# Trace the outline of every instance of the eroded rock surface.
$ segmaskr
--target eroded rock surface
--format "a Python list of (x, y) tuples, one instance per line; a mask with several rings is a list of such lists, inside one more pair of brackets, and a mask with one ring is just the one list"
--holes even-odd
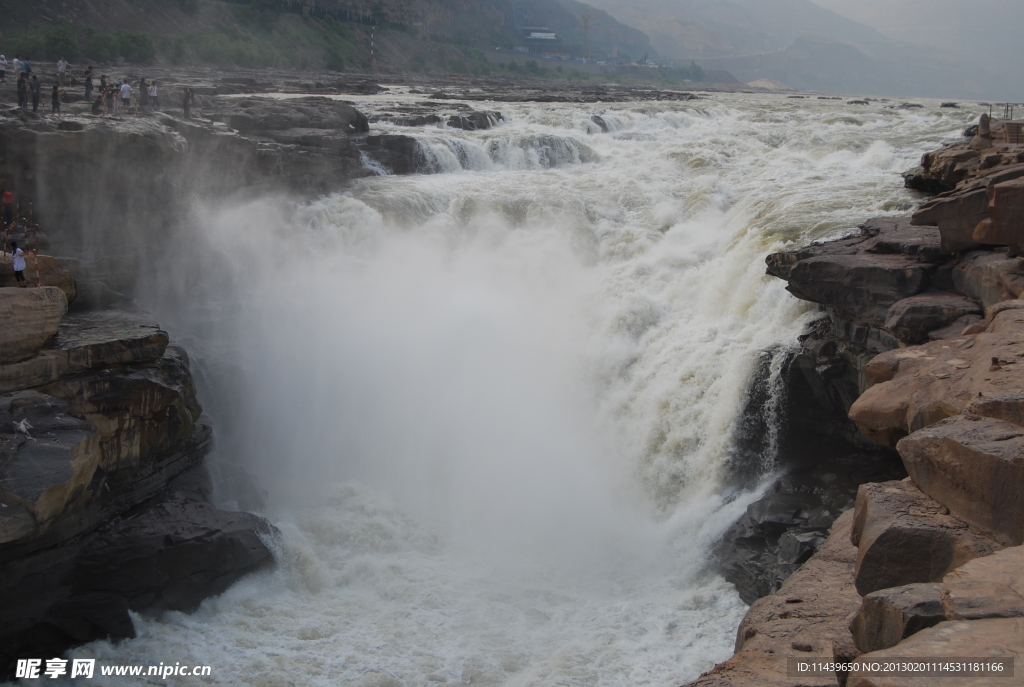
[(881, 445), (894, 446), (907, 434), (963, 412), (974, 400), (1004, 396), (1024, 388), (1024, 309), (1015, 307), (998, 310), (982, 333), (886, 352), (876, 357), (863, 368), (869, 387), (851, 408), (850, 415), (864, 435)]
[(55, 287), (37, 288), (0, 288), (0, 364), (18, 363), (32, 357), (55, 335), (68, 306), (67, 299), (63, 291)]
[(854, 513), (848, 512), (835, 521), (830, 536), (818, 553), (787, 579), (778, 592), (754, 603), (737, 631), (736, 654), (690, 684), (701, 687), (743, 687), (815, 685), (837, 685), (838, 678), (787, 678), (786, 658), (794, 655), (822, 660), (847, 660), (859, 655), (848, 626), (848, 618), (860, 608), (861, 598), (854, 586), (854, 566), (857, 549), (849, 542)]
[(971, 415), (958, 415), (913, 433), (899, 443), (898, 448), (909, 473), (921, 490), (950, 511), (955, 516), (971, 524), (1003, 544), (1015, 546), (1024, 543), (1024, 459), (1024, 427), (1000, 420)]
[(908, 480), (865, 484), (858, 490), (854, 522), (851, 532), (851, 542), (858, 548), (854, 575), (857, 591), (863, 595), (882, 589), (910, 584), (941, 581), (948, 572), (973, 559), (988, 555), (1002, 548), (998, 543), (971, 529), (966, 522), (952, 516), (944, 506), (932, 500)]

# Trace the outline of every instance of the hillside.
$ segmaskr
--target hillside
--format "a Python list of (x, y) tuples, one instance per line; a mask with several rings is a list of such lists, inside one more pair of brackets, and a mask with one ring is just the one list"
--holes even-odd
[[(727, 69), (744, 83), (758, 79), (775, 79), (793, 87), (839, 93), (856, 93), (902, 97), (997, 98), (1006, 90), (1004, 84), (985, 69), (940, 46), (923, 46), (904, 42), (808, 0), (649, 0), (641, 4), (626, 0), (590, 0), (621, 21), (648, 33), (654, 48), (669, 58), (695, 59), (706, 69)], [(822, 0), (821, 4), (840, 9), (844, 4)]]
[(589, 53), (597, 57), (615, 53), (636, 56), (655, 54), (646, 35), (615, 20), (604, 12), (574, 0), (513, 2), (509, 0), (384, 0), (370, 4), (359, 0), (318, 2), (313, 11), (302, 2), (283, 0), (42, 0), (36, 3), (0, 0), (0, 43), (4, 52), (52, 60), (63, 54), (73, 61), (112, 62), (124, 57), (127, 61), (293, 68), (369, 69), (371, 28), (376, 42), (376, 68), (383, 71), (418, 70), (475, 73), (499, 69), (484, 57), (498, 48), (510, 49), (523, 43), (523, 26), (543, 26), (558, 34), (559, 49), (568, 54), (583, 54), (583, 15), (590, 16)]

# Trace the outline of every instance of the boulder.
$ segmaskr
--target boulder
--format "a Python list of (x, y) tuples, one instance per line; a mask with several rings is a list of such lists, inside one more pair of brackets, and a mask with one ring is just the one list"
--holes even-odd
[(858, 235), (786, 252), (769, 255), (766, 259), (767, 273), (788, 281), (788, 291), (800, 298), (825, 305), (840, 319), (858, 326), (879, 329), (884, 327), (890, 308), (899, 301), (925, 291), (931, 284), (931, 278), (938, 268), (936, 261), (940, 260), (938, 228), (911, 225), (907, 218), (883, 217), (869, 220), (862, 225)]
[(1016, 546), (1024, 543), (1024, 467), (1024, 427), (1000, 420), (960, 414), (916, 432), (900, 441), (898, 448), (908, 472), (923, 492), (947, 508), (957, 517), (971, 524), (1003, 544)]
[(221, 593), (240, 577), (274, 563), (267, 543), (277, 536), (275, 527), (253, 514), (221, 511), (186, 491), (172, 488), (160, 496), (141, 505), (102, 528), (56, 546), (0, 563), (0, 583), (5, 592), (5, 603), (0, 606), (0, 675), (9, 674), (16, 659), (35, 656), (46, 658), (60, 655), (75, 645), (100, 639), (122, 639), (136, 636), (129, 610), (162, 609), (192, 612), (204, 598)]
[(56, 287), (37, 288), (0, 288), (0, 364), (16, 363), (32, 357), (55, 335), (68, 306), (67, 298), (62, 290)]
[[(31, 286), (36, 286), (36, 270), (38, 264), (39, 278), (39, 285), (44, 286), (52, 286), (60, 289), (64, 292), (69, 304), (75, 301), (77, 294), (77, 288), (76, 283), (69, 272), (61, 266), (56, 258), (46, 255), (34, 256), (30, 254), (26, 256), (26, 265), (25, 276)], [(17, 284), (13, 271), (9, 268), (10, 260), (6, 259), (4, 268), (0, 268), (0, 288), (15, 287)]]
[(861, 608), (853, 618), (850, 628), (856, 647), (865, 653), (890, 648), (916, 632), (935, 625), (947, 619), (945, 610), (942, 604), (943, 592), (940, 583), (914, 584), (874, 591), (864, 596)]
[(988, 198), (986, 189), (979, 188), (966, 193), (956, 192), (942, 195), (933, 200), (923, 204), (912, 216), (911, 221), (914, 225), (930, 225), (937, 226), (940, 232), (942, 253), (951, 254), (970, 249), (978, 245), (973, 237), (974, 229), (988, 217)]
[(1016, 248), (1024, 244), (1024, 178), (992, 185), (987, 189), (988, 209), (988, 218), (977, 225), (974, 232), (974, 239), (977, 243), (1012, 246)]
[(943, 602), (947, 620), (973, 620), (989, 618), (1024, 618), (1024, 547), (1014, 546), (985, 557), (973, 560), (948, 574), (943, 582)]
[(955, 339), (935, 341), (918, 346), (899, 349), (880, 354), (864, 367), (865, 380), (869, 388), (855, 401), (850, 411), (850, 417), (865, 436), (880, 445), (893, 446), (907, 434), (960, 413), (975, 399), (1008, 395), (1024, 387), (1024, 362), (1018, 363), (1024, 356), (1024, 308), (1007, 308), (996, 311), (984, 332)]
[(862, 485), (858, 491), (851, 540), (857, 548), (855, 579), (857, 591), (863, 595), (882, 589), (917, 583), (939, 582), (950, 571), (975, 558), (987, 555), (1003, 547), (974, 531), (964, 522), (952, 516), (944, 506), (929, 498), (908, 480)]
[(411, 174), (420, 170), (425, 163), (425, 159), (417, 139), (408, 136), (393, 134), (366, 136), (359, 141), (360, 148), (370, 157), (389, 171), (395, 174)]
[(807, 685), (837, 685), (837, 675), (812, 682), (787, 676), (786, 658), (795, 654), (822, 660), (849, 660), (859, 655), (848, 628), (849, 618), (860, 606), (861, 600), (854, 587), (853, 572), (856, 549), (849, 543), (853, 512), (848, 511), (835, 521), (830, 535), (820, 550), (787, 580), (776, 594), (762, 598), (753, 604), (738, 629), (735, 655), (690, 684), (696, 687), (763, 687)]
[(240, 577), (273, 562), (273, 557), (264, 540), (274, 536), (276, 530), (264, 519), (252, 514), (222, 511), (207, 503), (179, 494), (174, 494), (136, 513), (120, 518), (101, 530), (80, 553), (75, 561), (74, 586), (79, 589), (120, 594), (125, 597), (133, 610), (151, 608), (193, 612), (204, 598), (221, 593)]
[(902, 342), (914, 344), (926, 341), (930, 332), (946, 327), (968, 315), (981, 315), (982, 311), (977, 302), (958, 294), (946, 291), (929, 290), (923, 293), (898, 301), (888, 309), (884, 326)]
[(1000, 302), (1019, 298), (1024, 292), (1024, 258), (1010, 258), (1005, 252), (987, 251), (975, 251), (967, 254), (954, 266), (952, 273), (952, 284), (956, 291), (981, 303), (983, 308), (987, 309)]
[[(859, 660), (870, 663), (879, 662), (898, 657), (911, 657), (917, 659), (947, 660), (953, 658), (1013, 658), (1018, 666), (1024, 655), (1024, 618), (969, 621), (947, 621), (917, 633), (892, 648), (865, 654)], [(920, 683), (923, 677), (897, 676), (881, 677), (858, 672), (849, 674), (848, 687), (902, 687)], [(963, 687), (1000, 687), (1017, 682), (1006, 674), (997, 673), (990, 677), (947, 676), (942, 682)]]
[(41, 386), (54, 382), (63, 376), (87, 370), (140, 362), (155, 361), (163, 357), (168, 341), (167, 334), (145, 315), (120, 311), (106, 311), (74, 314), (63, 318), (50, 346), (31, 358), (18, 363), (0, 366), (0, 393)]

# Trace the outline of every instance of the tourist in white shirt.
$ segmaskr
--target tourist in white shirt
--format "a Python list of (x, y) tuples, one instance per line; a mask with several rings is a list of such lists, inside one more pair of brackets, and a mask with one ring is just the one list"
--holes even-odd
[(149, 102), (151, 110), (155, 111), (158, 110), (158, 92), (157, 81), (152, 81), (149, 87)]
[(26, 264), (24, 256), (24, 251), (18, 247), (16, 242), (11, 241), (12, 253), (12, 268), (14, 272), (16, 281), (21, 288), (26, 287), (25, 278), (23, 272), (26, 268)]
[(62, 56), (57, 64), (57, 70), (59, 83), (59, 87), (62, 88), (65, 86), (67, 72), (69, 64), (63, 56)]
[(4, 55), (0, 54), (0, 83), (6, 83), (6, 72), (8, 63)]
[(21, 70), (21, 63), (20, 58), (17, 54), (12, 63), (12, 71), (15, 75), (15, 79), (20, 74)]
[(131, 105), (132, 88), (128, 82), (123, 82), (120, 88), (120, 95), (124, 111), (126, 112), (130, 109)]

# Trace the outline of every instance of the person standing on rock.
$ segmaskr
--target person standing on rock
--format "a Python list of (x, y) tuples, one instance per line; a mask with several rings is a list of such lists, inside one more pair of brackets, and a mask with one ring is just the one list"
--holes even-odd
[(51, 102), (52, 114), (60, 116), (61, 112), (60, 92), (58, 86), (54, 85), (52, 89)]
[(6, 83), (6, 72), (8, 63), (4, 55), (0, 54), (0, 83)]
[(58, 85), (61, 88), (65, 87), (67, 72), (70, 65), (62, 55), (57, 64)]
[(139, 103), (140, 109), (149, 110), (149, 88), (145, 78), (141, 78), (139, 84)]
[(184, 118), (190, 119), (192, 114), (192, 93), (190, 89), (186, 88), (183, 91), (183, 105)]
[(31, 91), (32, 97), (33, 112), (37, 113), (41, 98), (41, 85), (34, 74), (29, 85)]
[(93, 75), (93, 70), (92, 66), (88, 66), (84, 74), (85, 100), (87, 101), (90, 99), (93, 88), (93, 83), (92, 79)]
[(131, 109), (132, 87), (126, 80), (120, 85), (120, 96), (124, 112), (126, 113)]
[(21, 62), (21, 70), (22, 74), (26, 75), (26, 77), (31, 74), (32, 69), (30, 60), (27, 56), (26, 59)]
[(16, 83), (18, 99), (18, 106), (24, 109), (27, 107), (28, 99), (28, 83), (23, 74), (19, 74)]
[(24, 251), (18, 247), (16, 241), (11, 241), (12, 254), (12, 267), (16, 281), (20, 287), (26, 288), (25, 278), (23, 272), (26, 267), (24, 255)]
[(21, 63), (20, 56), (16, 55), (12, 62), (12, 71), (17, 79), (21, 72), (20, 66), (21, 68)]
[(158, 92), (158, 83), (154, 80), (149, 87), (149, 99), (151, 111), (159, 111)]

